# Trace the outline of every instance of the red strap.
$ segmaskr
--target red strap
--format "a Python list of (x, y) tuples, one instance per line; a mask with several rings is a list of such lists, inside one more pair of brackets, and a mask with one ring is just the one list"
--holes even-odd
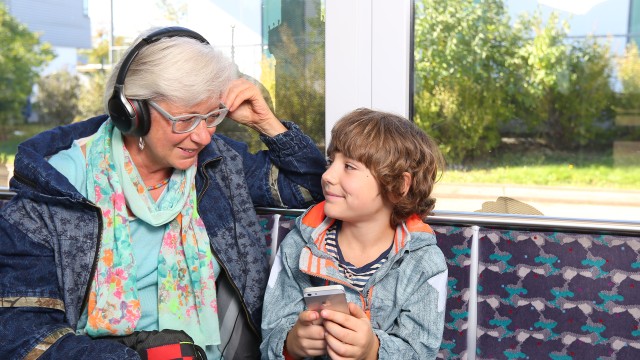
[(146, 350), (148, 360), (165, 360), (178, 359), (182, 358), (182, 353), (180, 344), (171, 344), (150, 348)]
[(193, 349), (193, 344), (189, 343), (178, 343), (176, 344), (171, 344), (154, 347), (146, 349), (146, 356), (142, 355), (143, 359), (150, 360), (195, 360), (196, 358)]
[(293, 356), (289, 354), (286, 348), (286, 344), (285, 347), (283, 349), (283, 353), (285, 360), (295, 360)]

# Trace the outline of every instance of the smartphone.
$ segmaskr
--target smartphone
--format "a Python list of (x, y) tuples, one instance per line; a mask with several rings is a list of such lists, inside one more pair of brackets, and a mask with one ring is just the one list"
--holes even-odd
[(319, 312), (323, 309), (328, 309), (338, 311), (349, 314), (347, 302), (344, 287), (341, 285), (327, 285), (329, 286), (309, 287), (304, 289), (303, 294), (304, 300), (308, 310), (317, 311)]

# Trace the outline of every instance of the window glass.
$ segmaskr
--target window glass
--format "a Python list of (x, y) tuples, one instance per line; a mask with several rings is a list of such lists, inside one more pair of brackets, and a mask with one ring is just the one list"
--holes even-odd
[(587, 218), (637, 221), (640, 201), (640, 58), (636, 41), (640, 33), (640, 6), (637, 2), (612, 0), (589, 1), (451, 0), (414, 0), (414, 87), (413, 120), (440, 142), (448, 164), (440, 183), (436, 186), (437, 210), (515, 213), (571, 218)]
[[(190, 28), (200, 33), (235, 62), (240, 75), (257, 83), (278, 118), (295, 122), (324, 150), (324, 2), (320, 0), (242, 0), (238, 1), (216, 0), (143, 0), (132, 2), (127, 0), (66, 2), (67, 9), (57, 8), (47, 21), (31, 15), (44, 1), (25, 0), (18, 6), (7, 6), (0, 1), (0, 7), (28, 31), (39, 34), (41, 42), (47, 50), (42, 49), (32, 67), (22, 67), (24, 73), (34, 70), (38, 75), (20, 93), (15, 86), (11, 109), (0, 100), (0, 187), (8, 186), (18, 142), (52, 127), (86, 119), (104, 112), (102, 99), (105, 80), (110, 72), (111, 65), (120, 59), (124, 51), (140, 32), (150, 28), (177, 25)], [(258, 150), (263, 146), (255, 132), (230, 121), (225, 121), (218, 128), (219, 133), (249, 143), (252, 150)], [(90, 24), (81, 23), (82, 31), (65, 15), (74, 11), (73, 5), (78, 7), (77, 11), (88, 11)]]

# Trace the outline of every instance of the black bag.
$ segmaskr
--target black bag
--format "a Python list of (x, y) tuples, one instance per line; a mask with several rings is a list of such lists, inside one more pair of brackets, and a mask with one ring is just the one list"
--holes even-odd
[(188, 334), (181, 330), (174, 330), (167, 329), (160, 331), (137, 331), (129, 335), (123, 336), (116, 336), (100, 338), (118, 342), (136, 351), (140, 355), (143, 360), (207, 360), (206, 354), (202, 348), (192, 342), (194, 341)]

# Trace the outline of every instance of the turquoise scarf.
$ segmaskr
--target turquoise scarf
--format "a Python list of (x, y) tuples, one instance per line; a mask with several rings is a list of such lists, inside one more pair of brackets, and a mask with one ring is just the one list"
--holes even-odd
[(121, 132), (108, 120), (89, 141), (86, 148), (88, 180), (87, 184), (88, 198), (102, 209), (103, 229), (96, 272), (92, 282), (88, 306), (87, 333), (92, 336), (125, 335), (133, 332), (140, 317), (140, 305), (137, 294), (136, 267), (133, 255), (127, 208), (138, 218), (154, 226), (165, 226), (163, 241), (158, 259), (158, 297), (159, 329), (180, 329), (188, 333), (199, 346), (216, 345), (220, 343), (213, 259), (206, 229), (197, 211), (195, 185), (195, 165), (186, 171), (174, 170), (161, 201), (156, 203), (147, 190), (123, 143)]

